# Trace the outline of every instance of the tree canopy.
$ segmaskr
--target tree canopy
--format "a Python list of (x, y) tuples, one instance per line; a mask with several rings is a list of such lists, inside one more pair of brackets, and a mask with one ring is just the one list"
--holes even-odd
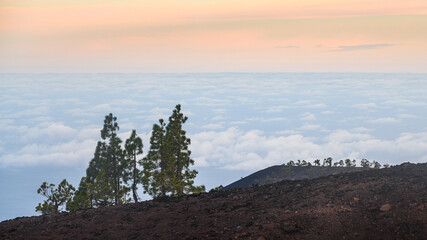
[(41, 214), (55, 213), (59, 213), (61, 207), (71, 200), (72, 197), (75, 190), (75, 188), (64, 179), (58, 186), (59, 187), (55, 188), (55, 184), (48, 184), (47, 182), (43, 182), (43, 183), (37, 191), (37, 193), (47, 198), (44, 202), (39, 204), (36, 208), (36, 211), (43, 213)]

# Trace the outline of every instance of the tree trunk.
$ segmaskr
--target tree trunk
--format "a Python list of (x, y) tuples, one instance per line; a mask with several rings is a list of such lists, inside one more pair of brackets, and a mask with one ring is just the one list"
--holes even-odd
[(133, 197), (136, 204), (138, 201), (138, 197), (136, 191), (136, 183), (137, 181), (136, 176), (137, 178), (136, 173), (136, 153), (134, 154), (133, 169), (133, 183), (132, 185)]
[[(160, 169), (161, 177), (161, 193), (162, 197), (165, 197), (166, 195), (166, 185), (164, 177), (165, 167), (166, 166), (161, 166), (161, 171)], [(164, 165), (163, 163), (162, 165)]]
[(119, 194), (119, 182), (118, 177), (117, 164), (117, 160), (115, 155), (113, 155), (113, 175), (114, 183), (113, 181), (114, 187), (114, 193), (115, 205), (119, 205), (118, 192)]
[(179, 128), (178, 137), (177, 156), (176, 164), (177, 162), (176, 171), (177, 185), (178, 187), (177, 192), (178, 196), (182, 196), (183, 194), (182, 177), (182, 171), (181, 152), (181, 128)]
[(166, 170), (167, 166), (167, 162), (165, 159), (166, 154), (165, 151), (165, 146), (163, 146), (164, 142), (164, 136), (162, 136), (160, 142), (160, 165), (161, 183), (161, 196), (164, 197), (166, 196), (166, 182), (164, 178), (164, 173)]

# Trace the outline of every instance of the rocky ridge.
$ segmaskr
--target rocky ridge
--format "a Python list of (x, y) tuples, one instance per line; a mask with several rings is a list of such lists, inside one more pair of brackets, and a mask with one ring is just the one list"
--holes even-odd
[(427, 164), (405, 164), (391, 168), (332, 175), (310, 180), (287, 180), (268, 185), (239, 189), (234, 189), (180, 197), (170, 197), (132, 204), (95, 209), (89, 209), (70, 213), (18, 218), (0, 223), (0, 239), (255, 239), (259, 240), (266, 239), (426, 239), (427, 233)]

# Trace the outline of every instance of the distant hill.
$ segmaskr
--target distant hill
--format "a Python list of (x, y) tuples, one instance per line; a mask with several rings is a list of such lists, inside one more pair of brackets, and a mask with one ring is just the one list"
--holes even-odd
[(228, 185), (221, 189), (226, 190), (236, 188), (246, 188), (251, 187), (255, 185), (262, 185), (275, 183), (284, 180), (293, 180), (312, 179), (320, 177), (325, 176), (342, 173), (356, 172), (365, 170), (369, 170), (369, 168), (355, 167), (333, 167), (311, 166), (296, 166), (276, 165), (256, 172), (250, 175)]
[(171, 239), (248, 239), (259, 240), (282, 239), (307, 239), (311, 240), (336, 239), (398, 239), (425, 240), (427, 235), (427, 164), (404, 164), (396, 167), (331, 175), (310, 180), (287, 180), (268, 185), (248, 188), (240, 188), (179, 197), (170, 197), (130, 204), (94, 209), (88, 209), (75, 212), (21, 218), (0, 222), (0, 239), (142, 239), (146, 240)]

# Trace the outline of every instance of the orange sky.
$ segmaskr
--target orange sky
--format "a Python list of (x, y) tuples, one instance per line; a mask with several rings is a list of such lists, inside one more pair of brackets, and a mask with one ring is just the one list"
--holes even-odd
[(427, 72), (427, 0), (358, 0), (323, 0), (281, 1), (271, 0), (259, 1), (227, 0), (152, 0), (148, 1), (78, 0), (3, 0), (0, 4), (0, 72), (208, 72), (229, 71), (284, 72), (288, 71), (377, 72)]

